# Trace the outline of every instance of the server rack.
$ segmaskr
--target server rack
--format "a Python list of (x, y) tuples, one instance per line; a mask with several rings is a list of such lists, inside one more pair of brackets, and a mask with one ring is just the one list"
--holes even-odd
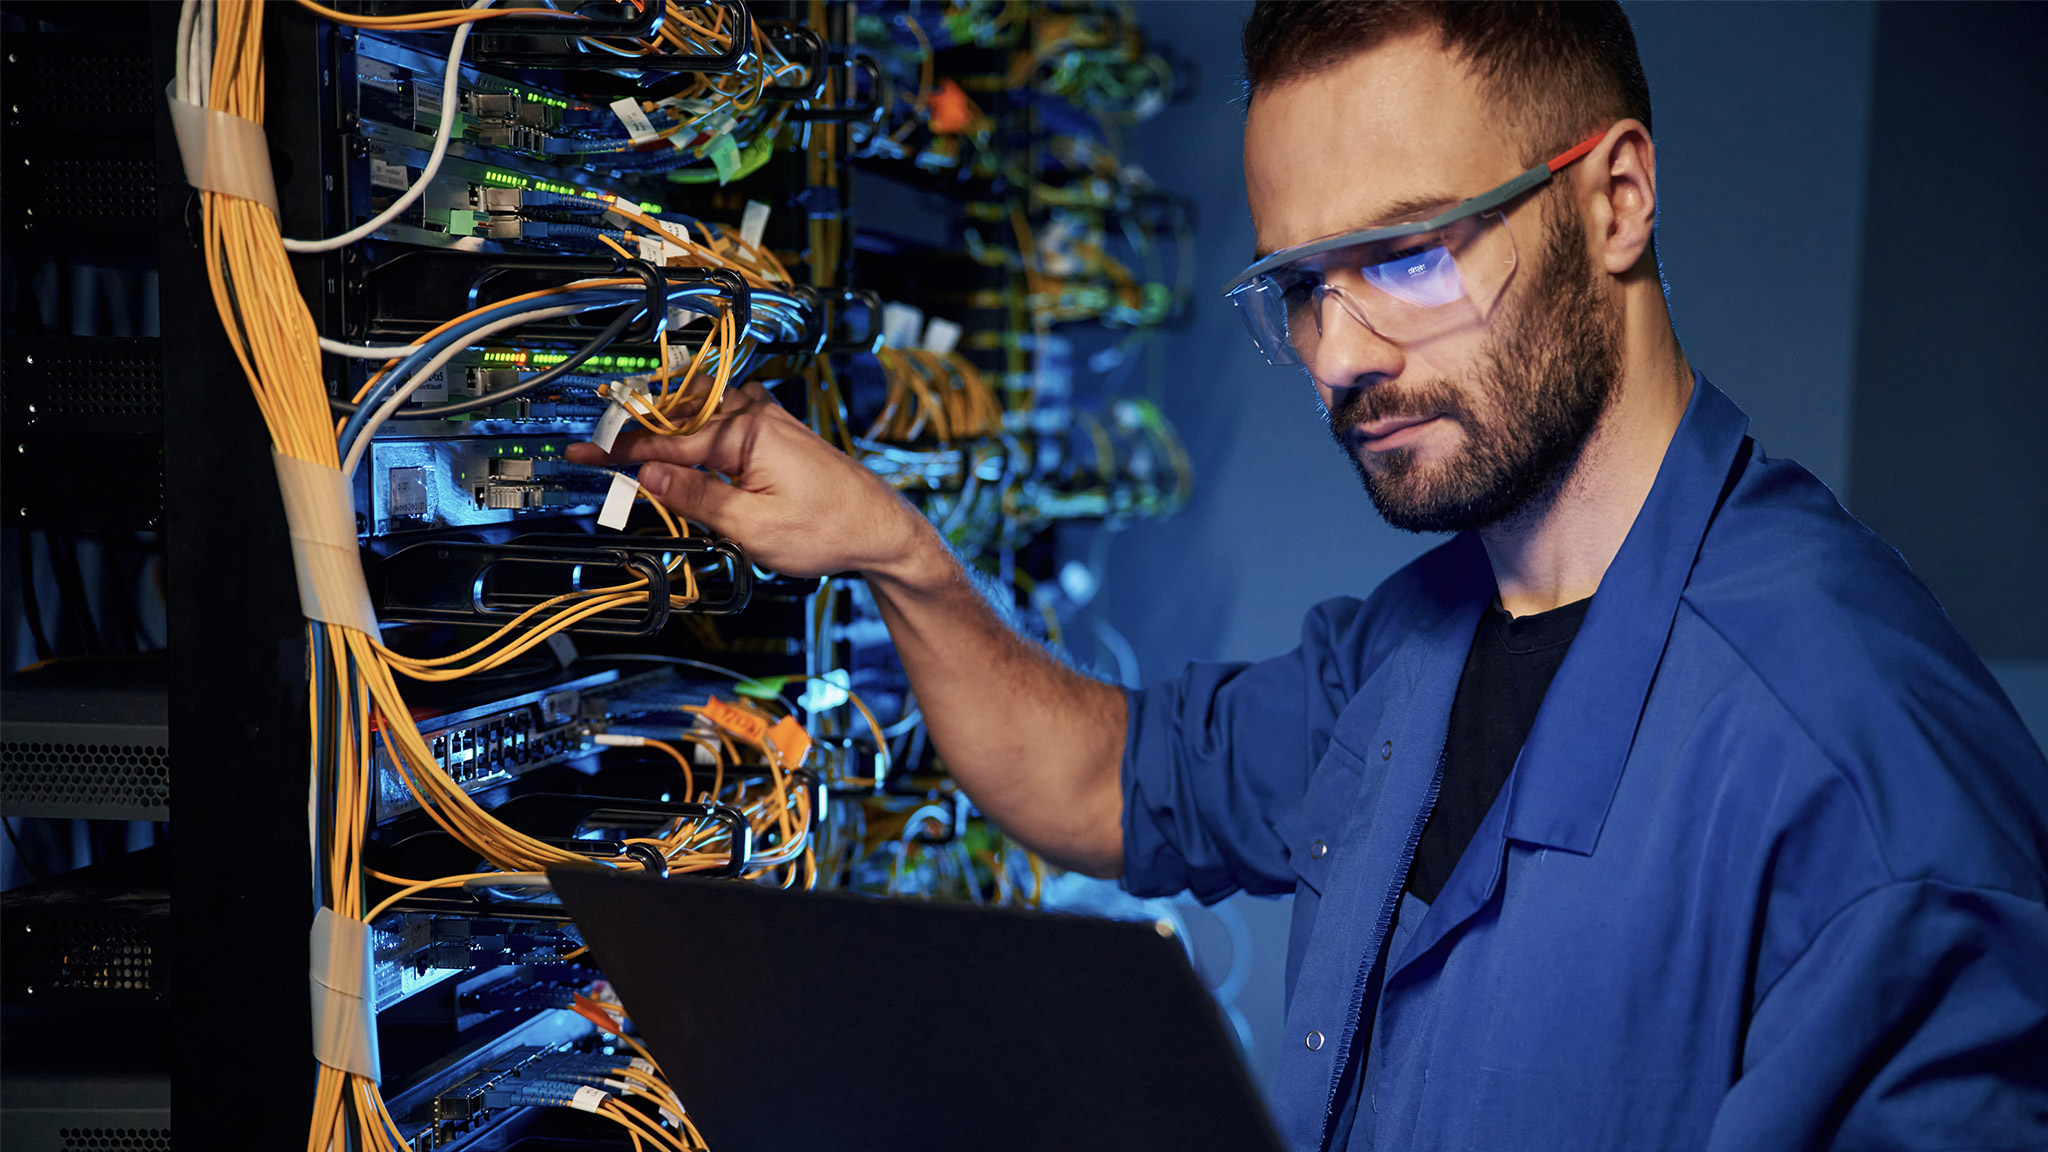
[[(153, 265), (160, 336), (88, 336), (10, 331), (6, 399), (9, 497), (29, 493), (21, 519), (142, 525), (163, 536), (168, 584), (160, 763), (142, 767), (162, 788), (120, 808), (74, 796), (48, 811), (135, 820), (165, 815), (176, 780), (174, 841), (62, 889), (105, 912), (118, 892), (147, 894), (147, 909), (125, 926), (149, 956), (143, 989), (82, 989), (79, 1009), (51, 1015), (10, 986), (7, 1047), (37, 1074), (10, 1078), (7, 1135), (27, 1147), (81, 1147), (101, 1138), (168, 1147), (172, 1112), (184, 1147), (284, 1147), (303, 1140), (316, 1064), (307, 1010), (308, 656), (283, 505), (273, 480), (268, 436), (220, 323), (203, 260), (199, 213), (163, 95), (175, 72), (177, 4), (8, 5), (7, 242), (14, 265), (48, 252)], [(1173, 441), (1130, 399), (1075, 427), (1069, 359), (1173, 319), (1156, 299), (1093, 301), (1078, 275), (1051, 291), (1047, 248), (1018, 236), (1015, 259), (960, 258), (958, 238), (1006, 231), (996, 205), (1015, 202), (1026, 220), (1050, 221), (1052, 183), (1019, 188), (959, 160), (961, 144), (1023, 156), (1038, 173), (1048, 132), (1035, 99), (1003, 103), (1001, 77), (1019, 51), (967, 39), (943, 46), (954, 69), (995, 114), (940, 134), (920, 106), (895, 130), (909, 97), (890, 81), (933, 35), (899, 5), (728, 5), (728, 10), (811, 32), (810, 49), (842, 76), (838, 102), (813, 101), (817, 124), (870, 125), (866, 155), (840, 158), (822, 184), (796, 148), (774, 155), (746, 188), (774, 187), (777, 248), (803, 250), (807, 219), (848, 222), (868, 200), (886, 228), (849, 231), (833, 267), (805, 269), (833, 301), (814, 348), (841, 366), (848, 407), (874, 412), (893, 383), (872, 359), (884, 327), (883, 300), (918, 300), (965, 323), (967, 358), (1002, 383), (1009, 409), (980, 462), (1009, 459), (1014, 491), (1035, 482), (1029, 515), (1005, 511), (965, 544), (1056, 629), (1054, 522), (1167, 513), (1186, 497), (1185, 477), (1161, 486)], [(362, 33), (278, 3), (265, 29), (267, 128), (285, 236), (328, 235), (363, 215), (375, 187), (360, 90)], [(879, 751), (841, 705), (819, 704), (810, 733), (834, 759), (827, 785), (903, 831), (879, 856), (855, 836), (832, 879), (857, 886), (904, 879), (1007, 891), (1009, 857), (929, 763), (920, 738), (898, 743), (911, 764), (880, 785), (865, 779)], [(722, 636), (673, 627), (655, 642), (578, 634), (586, 650), (711, 654), (753, 676), (868, 677), (916, 730), (885, 645), (857, 589), (829, 596), (787, 581), (759, 598), (744, 622)], [(371, 256), (362, 245), (292, 263), (320, 331), (363, 335), (366, 282), (394, 246)], [(415, 1147), (609, 1147), (576, 1117), (531, 1108), (521, 1121), (424, 1140)], [(1190, 226), (1169, 196), (1122, 197), (1112, 211), (1174, 219), (1163, 231)], [(949, 526), (981, 519), (959, 489), (933, 501)], [(691, 188), (690, 204), (734, 215), (743, 196)], [(494, 46), (499, 74), (519, 74), (521, 45), (508, 36)], [(1027, 26), (1044, 13), (993, 4), (982, 15)], [(778, 394), (799, 411), (818, 398), (795, 375)], [(1113, 306), (1132, 314), (1109, 336), (1087, 326)], [(328, 358), (331, 394), (347, 392), (347, 364)], [(994, 861), (984, 882), (966, 848), (970, 842)], [(10, 751), (10, 788), (35, 765)], [(356, 13), (402, 12), (421, 5), (365, 4)], [(42, 814), (12, 792), (8, 815)], [(386, 1083), (396, 1101), (430, 1088)], [(10, 927), (46, 914), (10, 907)], [(1073, 20), (1108, 20), (1087, 6), (1073, 6)], [(80, 777), (104, 783), (104, 763)]]

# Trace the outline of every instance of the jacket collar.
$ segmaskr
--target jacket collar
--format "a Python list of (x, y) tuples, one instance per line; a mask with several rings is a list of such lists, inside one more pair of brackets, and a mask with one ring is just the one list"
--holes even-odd
[(1692, 567), (1744, 443), (1748, 417), (1726, 396), (1695, 371), (1691, 399), (1663, 459), (1653, 487), (1594, 596), (1576, 639), (1551, 685), (1516, 768), (1505, 832), (1510, 840), (1591, 854), (1618, 783)]

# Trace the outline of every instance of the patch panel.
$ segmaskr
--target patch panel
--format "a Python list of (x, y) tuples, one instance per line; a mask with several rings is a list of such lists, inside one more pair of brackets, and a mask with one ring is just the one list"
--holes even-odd
[[(417, 721), (437, 764), (466, 792), (475, 793), (508, 782), (533, 769), (593, 754), (597, 746), (589, 740), (586, 708), (596, 709), (602, 717), (602, 692), (620, 684), (620, 674), (613, 669), (550, 688)], [(380, 743), (372, 755), (377, 784), (375, 816), (379, 824), (418, 808), (418, 803)]]
[(453, 436), (378, 439), (371, 446), (366, 464), (370, 536), (427, 529), (461, 528), (508, 523), (524, 512), (593, 509), (603, 501), (611, 477), (606, 471), (570, 464), (562, 453), (579, 436), (565, 429), (561, 433), (487, 437)]
[[(582, 944), (570, 926), (543, 922), (494, 920), (460, 916), (402, 912), (391, 914), (372, 926), (375, 1010), (380, 1014), (441, 983), (507, 964), (554, 964)], [(472, 1013), (524, 1008), (557, 1007), (562, 1005), (538, 997), (518, 1002), (504, 998), (482, 999), (472, 996), (463, 1007)]]
[(589, 1021), (573, 1012), (549, 1009), (507, 1020), (502, 1028), (478, 1029), (479, 1034), (407, 1077), (404, 1083), (387, 1085), (387, 1108), (409, 1152), (453, 1152), (478, 1145), (504, 1122), (516, 1104), (493, 1101), (487, 1094), (493, 1084), (508, 1083), (519, 1068), (537, 1066), (551, 1054), (566, 1060), (577, 1054), (603, 1053), (604, 1047)]

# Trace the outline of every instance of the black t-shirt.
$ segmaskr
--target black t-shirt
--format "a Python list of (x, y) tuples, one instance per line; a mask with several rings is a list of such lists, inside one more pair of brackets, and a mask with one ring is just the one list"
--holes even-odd
[(1527, 738), (1552, 679), (1562, 663), (1591, 603), (1589, 598), (1545, 612), (1514, 618), (1496, 604), (1480, 619), (1451, 712), (1438, 797), (1416, 849), (1407, 880), (1407, 891), (1433, 904), (1503, 786)]

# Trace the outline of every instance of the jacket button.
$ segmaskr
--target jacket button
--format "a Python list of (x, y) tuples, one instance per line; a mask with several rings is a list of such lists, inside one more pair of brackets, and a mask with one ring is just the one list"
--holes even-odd
[(1392, 746), (1391, 741), (1387, 741), (1383, 745), (1381, 753), (1383, 761), (1390, 759), (1392, 754)]
[(1326, 843), (1321, 840), (1317, 840), (1312, 843), (1309, 853), (1312, 859), (1321, 859), (1327, 855), (1328, 847)]
[(1309, 1031), (1305, 1038), (1305, 1046), (1312, 1051), (1318, 1051), (1323, 1047), (1325, 1036), (1319, 1031)]

